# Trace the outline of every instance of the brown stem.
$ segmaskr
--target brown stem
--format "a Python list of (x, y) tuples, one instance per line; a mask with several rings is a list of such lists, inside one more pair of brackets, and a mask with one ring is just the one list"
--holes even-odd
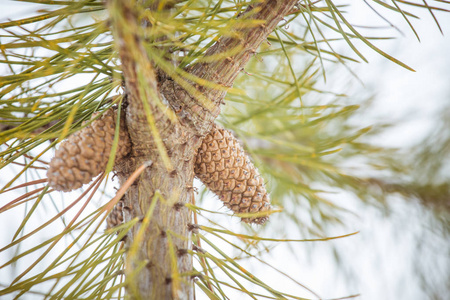
[(172, 105), (179, 113), (180, 120), (184, 123), (195, 127), (197, 133), (203, 136), (209, 132), (213, 122), (220, 112), (220, 106), (226, 94), (226, 90), (233, 85), (234, 81), (251, 57), (255, 55), (257, 49), (273, 30), (284, 16), (289, 13), (298, 1), (294, 0), (268, 0), (250, 6), (238, 18), (248, 21), (253, 20), (257, 23), (252, 27), (237, 24), (236, 28), (226, 37), (221, 37), (206, 53), (203, 61), (209, 57), (215, 57), (209, 62), (201, 62), (185, 69), (189, 73), (211, 84), (223, 87), (219, 89), (205, 86), (194, 85), (204, 98), (209, 99), (213, 105), (208, 109), (194, 96), (183, 88), (179, 82), (169, 81), (163, 83), (161, 91)]
[[(154, 162), (142, 174), (128, 190), (124, 198), (124, 221), (136, 218), (142, 219), (148, 212), (151, 207), (155, 192), (161, 195), (148, 222), (140, 223), (130, 231), (127, 242), (133, 244), (143, 224), (147, 224), (142, 241), (135, 256), (128, 258), (126, 273), (132, 280), (128, 281), (127, 288), (128, 296), (133, 299), (193, 299), (193, 284), (189, 273), (192, 269), (192, 257), (186, 254), (177, 256), (175, 262), (171, 253), (186, 253), (190, 246), (187, 224), (191, 223), (191, 213), (183, 204), (188, 203), (191, 191), (187, 186), (192, 186), (194, 176), (193, 167), (196, 141), (192, 138), (192, 131), (187, 128), (182, 128), (178, 122), (171, 120), (163, 109), (159, 96), (154, 68), (138, 33), (142, 24), (138, 24), (138, 12), (126, 1), (110, 0), (108, 6), (119, 51), (128, 99), (126, 120), (132, 143), (132, 150), (130, 156), (115, 168), (121, 183), (125, 182), (129, 175), (139, 166), (148, 161)], [(138, 274), (133, 274), (141, 265), (145, 265)], [(171, 270), (176, 270), (181, 276), (174, 276)], [(187, 143), (189, 138), (193, 145)]]
[[(206, 277), (209, 277), (208, 271), (205, 258), (204, 256), (200, 256), (200, 259), (201, 263), (205, 270), (205, 273)], [(198, 222), (197, 213), (194, 211), (193, 210), (194, 223), (197, 227), (198, 226)], [(214, 290), (210, 281), (208, 280), (207, 279), (207, 283), (209, 290), (211, 290), (214, 294)], [(201, 240), (199, 239), (198, 238), (197, 243), (198, 247), (202, 248), (201, 244)], [(195, 200), (195, 196), (193, 195), (192, 199), (192, 203), (195, 207), (196, 203)]]
[[(191, 196), (194, 176), (194, 157), (203, 137), (211, 128), (212, 123), (220, 111), (219, 104), (225, 96), (226, 89), (216, 89), (207, 84), (203, 86), (196, 85), (197, 93), (189, 93), (173, 80), (155, 76), (155, 65), (144, 47), (143, 34), (138, 34), (142, 24), (139, 20), (139, 11), (127, 1), (109, 0), (108, 5), (114, 35), (122, 64), (122, 68), (128, 99), (126, 118), (133, 149), (129, 157), (115, 168), (121, 183), (125, 182), (127, 178), (138, 166), (147, 161), (154, 162), (142, 174), (129, 189), (124, 199), (124, 221), (137, 217), (144, 220), (131, 230), (127, 242), (131, 244), (135, 241), (143, 223), (147, 224), (137, 254), (127, 265), (126, 273), (135, 279), (128, 282), (127, 292), (131, 299), (193, 299), (192, 266), (192, 257), (187, 254), (191, 246), (188, 226), (191, 222), (191, 212), (183, 205), (189, 202)], [(238, 26), (234, 29), (235, 37), (222, 37), (206, 54), (206, 58), (218, 55), (219, 59), (195, 64), (186, 70), (190, 74), (214, 84), (226, 87), (232, 86), (236, 77), (261, 43), (296, 2), (292, 0), (286, 1), (269, 0), (249, 7), (240, 17), (251, 20), (261, 20), (260, 25), (250, 28)], [(161, 194), (163, 198), (158, 200), (148, 222), (143, 218), (149, 211), (155, 194)], [(161, 100), (161, 93), (179, 116), (175, 119), (170, 116), (173, 111), (167, 110)], [(212, 105), (207, 109), (200, 105), (199, 93), (211, 101)], [(145, 267), (136, 275), (133, 272), (144, 263)], [(173, 276), (172, 270), (177, 270), (179, 276)], [(173, 258), (173, 253), (177, 253), (176, 262)], [(158, 77), (163, 81), (158, 83)]]

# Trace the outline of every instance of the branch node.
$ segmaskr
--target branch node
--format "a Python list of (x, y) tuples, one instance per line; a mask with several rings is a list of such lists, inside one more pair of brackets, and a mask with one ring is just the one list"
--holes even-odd
[(200, 247), (198, 247), (198, 246), (194, 244), (193, 246), (193, 250), (203, 254), (207, 253), (205, 250)]
[(150, 261), (146, 263), (148, 264), (145, 265), (145, 268), (149, 269), (153, 267), (155, 265)]
[(190, 191), (191, 190), (192, 190), (196, 193), (198, 194), (198, 188), (195, 187), (191, 185), (188, 185), (187, 187), (186, 185), (186, 189)]
[(188, 250), (186, 249), (178, 249), (177, 252), (177, 256), (180, 257), (188, 254)]
[(128, 234), (127, 234), (123, 236), (121, 240), (121, 242), (126, 242), (128, 238)]
[(185, 203), (181, 202), (178, 202), (174, 204), (174, 208), (177, 212), (178, 211), (184, 207), (185, 207)]
[(188, 230), (192, 232), (194, 234), (198, 234), (199, 232), (200, 226), (197, 224), (187, 224), (188, 228)]
[(242, 72), (249, 76), (252, 76), (252, 74), (247, 72), (247, 70), (246, 72), (244, 68), (242, 68), (241, 71)]

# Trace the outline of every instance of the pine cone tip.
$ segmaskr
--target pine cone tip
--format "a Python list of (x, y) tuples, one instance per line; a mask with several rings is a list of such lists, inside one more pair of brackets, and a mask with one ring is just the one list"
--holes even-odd
[(211, 191), (215, 193), (224, 204), (235, 213), (245, 215), (242, 220), (247, 223), (263, 224), (268, 219), (268, 215), (265, 213), (271, 209), (269, 196), (265, 188), (264, 180), (260, 175), (256, 167), (252, 164), (250, 160), (239, 143), (230, 131), (215, 126), (209, 134), (204, 139), (198, 151), (196, 159), (195, 170), (196, 175)]

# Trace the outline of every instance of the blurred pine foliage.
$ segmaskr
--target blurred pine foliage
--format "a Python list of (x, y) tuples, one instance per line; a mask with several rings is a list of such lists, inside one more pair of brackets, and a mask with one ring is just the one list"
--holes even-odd
[[(327, 68), (338, 68), (345, 76), (352, 77), (352, 63), (367, 62), (363, 51), (374, 51), (408, 70), (413, 69), (376, 47), (377, 41), (390, 37), (365, 36), (349, 22), (341, 1), (299, 1), (261, 46), (227, 93), (224, 107), (218, 121), (237, 135), (267, 181), (273, 203), (278, 210), (264, 228), (235, 223), (229, 212), (211, 210), (206, 191), (202, 190), (195, 203), (188, 204), (197, 223), (192, 234), (194, 269), (188, 276), (195, 278), (196, 293), (210, 299), (231, 299), (245, 295), (251, 299), (316, 299), (321, 297), (272, 265), (272, 270), (293, 281), (302, 292), (293, 292), (274, 287), (244, 266), (254, 264), (267, 265), (261, 255), (275, 247), (290, 246), (295, 242), (322, 241), (353, 235), (343, 226), (342, 215), (352, 213), (328, 196), (344, 191), (366, 204), (389, 210), (388, 196), (394, 194), (419, 201), (423, 206), (432, 210), (444, 230), (443, 236), (448, 238), (450, 191), (448, 173), (449, 133), (448, 114), (441, 117), (441, 130), (406, 155), (400, 151), (371, 144), (369, 139), (392, 124), (377, 124), (373, 127), (364, 127), (355, 122), (355, 116), (360, 116), (359, 104), (346, 94), (346, 88), (336, 92), (320, 89), (317, 83), (327, 79)], [(111, 20), (102, 1), (24, 0), (40, 7), (34, 16), (0, 23), (0, 143), (1, 193), (0, 212), (5, 219), (20, 219), (18, 228), (8, 228), (8, 235), (1, 240), (1, 267), (10, 277), (2, 277), (0, 295), (17, 299), (32, 297), (43, 299), (110, 299), (125, 298), (125, 288), (132, 279), (124, 276), (124, 256), (132, 257), (137, 244), (124, 247), (127, 231), (140, 221), (136, 219), (104, 232), (104, 219), (119, 198), (108, 175), (112, 165), (86, 189), (68, 194), (57, 194), (46, 186), (45, 171), (56, 144), (88, 124), (92, 114), (120, 105), (124, 97), (122, 72), (111, 29)], [(253, 1), (169, 1), (170, 14), (160, 9), (165, 3), (153, 10), (142, 10), (141, 20), (154, 25), (145, 33), (147, 50), (157, 67), (180, 81), (193, 79), (184, 70), (197, 63), (218, 58), (203, 56), (220, 36), (226, 36), (237, 26), (258, 26), (237, 18)], [(401, 14), (414, 32), (411, 20), (419, 17), (408, 12), (410, 6), (423, 8), (422, 12), (431, 14), (441, 31), (436, 13), (449, 12), (449, 1), (374, 1), (365, 1), (376, 13), (388, 10)], [(354, 53), (350, 56), (339, 53), (335, 44), (344, 44)], [(341, 236), (327, 237), (330, 228), (340, 228)], [(154, 201), (162, 201), (162, 195), (154, 194)]]

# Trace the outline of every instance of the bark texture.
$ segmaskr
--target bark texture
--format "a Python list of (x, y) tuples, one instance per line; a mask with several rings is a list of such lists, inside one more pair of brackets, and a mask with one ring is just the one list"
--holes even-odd
[[(297, 1), (267, 1), (252, 5), (239, 17), (262, 21), (258, 27), (246, 28), (237, 27), (232, 36), (220, 38), (207, 52), (206, 57), (226, 53), (223, 57), (212, 62), (195, 64), (184, 70), (201, 79), (205, 80), (215, 85), (200, 85), (194, 82), (176, 82), (169, 75), (157, 73), (154, 62), (144, 47), (144, 41), (139, 33), (139, 10), (127, 1), (111, 0), (107, 3), (111, 19), (114, 36), (121, 60), (128, 101), (126, 113), (126, 121), (133, 149), (127, 158), (115, 168), (121, 182), (125, 181), (131, 173), (144, 163), (151, 161), (152, 163), (128, 191), (124, 198), (123, 210), (125, 222), (135, 217), (142, 218), (149, 210), (153, 201), (157, 202), (141, 241), (138, 235), (141, 226), (135, 226), (129, 234), (128, 242), (131, 246), (138, 238), (140, 242), (136, 257), (127, 257), (126, 274), (130, 280), (127, 287), (127, 292), (131, 299), (193, 299), (192, 260), (186, 250), (191, 248), (189, 226), (191, 219), (190, 211), (183, 204), (190, 202), (193, 196), (194, 158), (203, 137), (210, 131), (217, 116), (227, 88), (232, 86), (235, 79), (261, 43), (275, 27), (285, 14), (289, 12)], [(155, 200), (155, 194), (162, 195), (163, 200), (159, 199)], [(161, 99), (168, 100), (169, 108)], [(186, 83), (191, 85), (192, 89), (186, 89)]]

